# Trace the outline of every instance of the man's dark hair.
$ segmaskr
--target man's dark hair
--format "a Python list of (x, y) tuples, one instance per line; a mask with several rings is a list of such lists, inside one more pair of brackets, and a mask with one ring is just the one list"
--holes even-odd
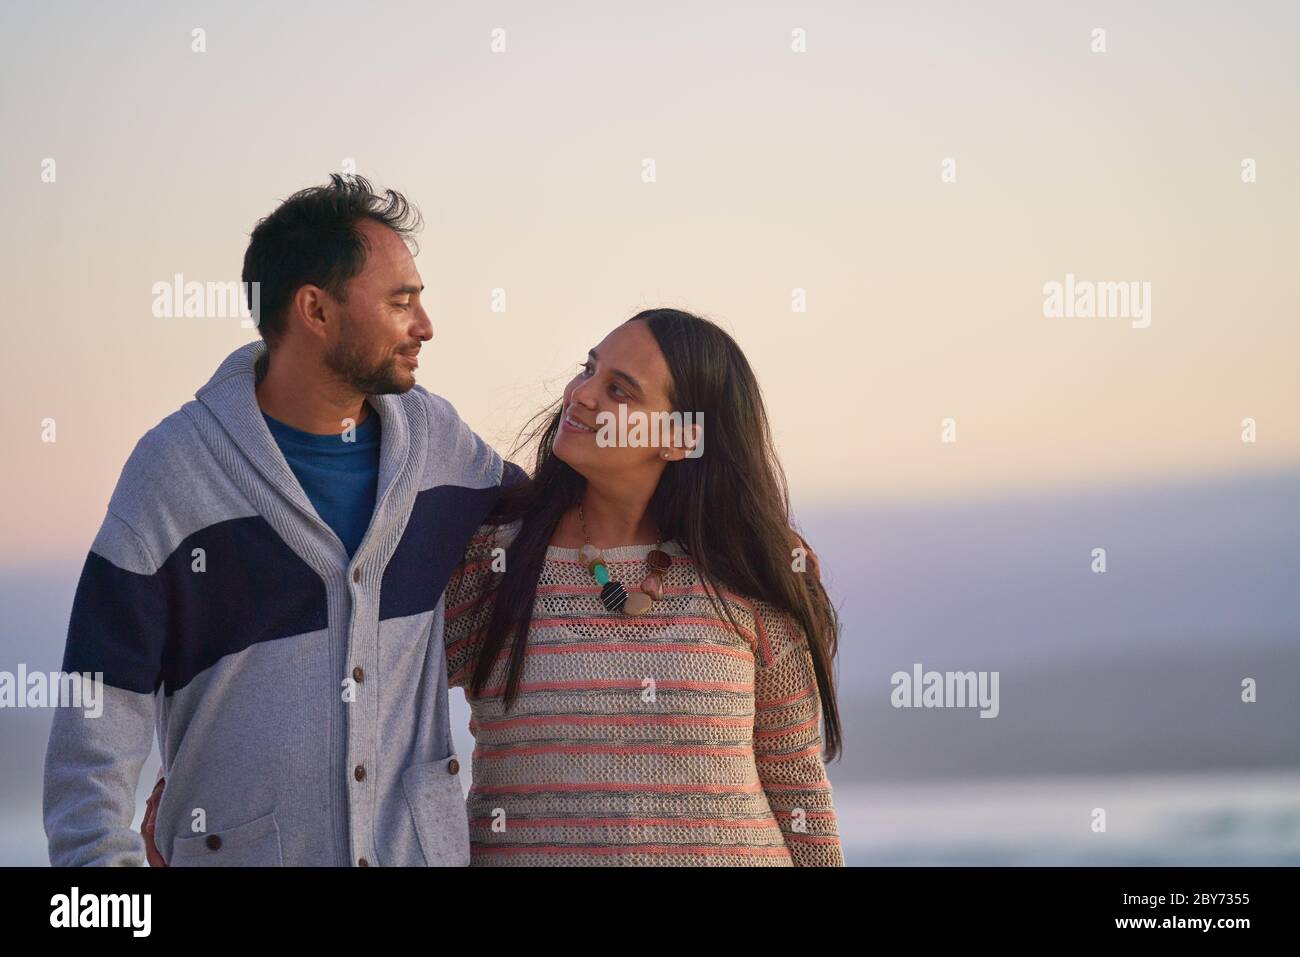
[[(358, 225), (362, 219), (371, 219), (396, 231), (414, 248), (414, 234), (423, 225), (419, 210), (401, 194), (391, 189), (379, 193), (361, 176), (332, 174), (327, 185), (308, 188), (294, 194), (254, 227), (244, 259), (242, 278), (244, 283), (259, 282), (259, 332), (269, 346), (274, 346), (285, 332), (288, 307), (297, 289), (306, 284), (321, 286), (340, 302), (346, 300), (346, 283), (363, 269), (367, 245)], [(253, 305), (252, 286), (247, 287), (251, 310)]]

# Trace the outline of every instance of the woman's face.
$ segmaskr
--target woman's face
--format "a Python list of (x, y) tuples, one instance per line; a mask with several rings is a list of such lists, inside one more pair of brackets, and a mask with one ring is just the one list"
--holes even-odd
[[(680, 437), (661, 419), (657, 430), (652, 426), (656, 413), (673, 412), (668, 398), (671, 382), (668, 366), (654, 336), (643, 321), (621, 323), (590, 351), (565, 389), (560, 424), (553, 443), (554, 454), (585, 477), (608, 475), (625, 479), (636, 473), (656, 476), (669, 461), (682, 458), (686, 452)], [(619, 418), (626, 414), (626, 429), (619, 429)], [(633, 427), (639, 418), (645, 425), (640, 433)]]

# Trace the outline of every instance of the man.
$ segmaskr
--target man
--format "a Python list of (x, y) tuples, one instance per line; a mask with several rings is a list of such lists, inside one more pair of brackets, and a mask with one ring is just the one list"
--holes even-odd
[(105, 706), (98, 719), (72, 708), (56, 710), (46, 757), (43, 807), (52, 865), (143, 865), (144, 843), (132, 827), (139, 774), (157, 732), (167, 784), (156, 815), (154, 840), (169, 865), (467, 865), (467, 820), (450, 731), (442, 629), (444, 585), (472, 533), (506, 485), (520, 476), (463, 423), (449, 403), (415, 384), (416, 356), (433, 331), (421, 301), (423, 286), (406, 241), (419, 226), (419, 213), (394, 191), (377, 194), (365, 179), (333, 176), (329, 184), (294, 194), (253, 230), (242, 279), (260, 284), (260, 340), (235, 350), (191, 400), (144, 435), (128, 459), (81, 575), (72, 611), (63, 667), (66, 672), (103, 673)]

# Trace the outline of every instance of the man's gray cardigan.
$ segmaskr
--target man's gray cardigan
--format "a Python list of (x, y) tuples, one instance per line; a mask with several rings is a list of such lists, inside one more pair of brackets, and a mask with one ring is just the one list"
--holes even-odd
[(465, 425), (448, 402), (418, 386), (404, 394), (366, 397), (382, 424), (377, 498), (371, 525), (353, 558), (313, 508), (265, 424), (254, 390), (263, 345), (259, 340), (233, 352), (191, 401), (146, 433), (129, 456), (85, 564), (74, 598), (63, 667), (66, 672), (103, 673), (104, 708), (98, 718), (68, 706), (56, 710), (44, 768), (44, 817), (52, 864), (144, 864), (143, 842), (132, 826), (137, 782), (156, 731), (167, 783), (156, 821), (157, 845), (170, 865), (464, 865), (469, 859), (466, 811), (449, 726), (442, 595), (449, 574), (505, 483), (520, 475)]

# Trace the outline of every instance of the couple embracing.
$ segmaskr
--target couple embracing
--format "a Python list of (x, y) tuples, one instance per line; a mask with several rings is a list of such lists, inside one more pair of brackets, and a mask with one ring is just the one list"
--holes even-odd
[[(675, 309), (650, 309), (617, 324), (596, 342), (573, 342), (576, 368), (559, 405), (540, 414), (524, 447), (537, 449), (530, 473), (504, 459), (461, 421), (451, 403), (414, 383), (420, 348), (433, 335), (410, 245), (420, 215), (400, 194), (336, 175), (328, 185), (295, 193), (252, 231), (242, 279), (259, 284), (261, 340), (235, 350), (191, 400), (144, 435), (128, 459), (78, 580), (62, 669), (102, 677), (103, 714), (57, 709), (45, 761), (44, 820), (53, 865), (296, 866), (554, 865), (729, 866), (843, 865), (826, 766), (841, 748), (832, 672), (839, 624), (806, 544), (790, 524), (788, 498), (756, 378), (736, 342), (712, 322)], [(470, 704), (475, 745), (468, 802), (450, 729), (447, 694), (459, 685)], [(694, 425), (643, 441), (603, 441), (602, 425), (619, 417), (676, 415)], [(133, 830), (136, 786), (156, 735), (162, 766), (140, 833)]]

